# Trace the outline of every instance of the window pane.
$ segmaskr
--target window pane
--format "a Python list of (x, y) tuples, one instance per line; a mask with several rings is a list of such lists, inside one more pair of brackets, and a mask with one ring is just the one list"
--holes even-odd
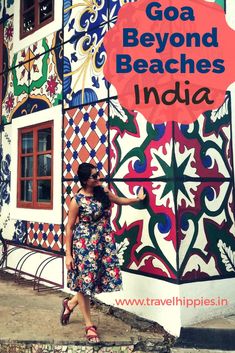
[(34, 23), (34, 9), (24, 14), (23, 19), (23, 30), (24, 32), (28, 32), (32, 30), (33, 29), (35, 24)]
[(34, 5), (34, 0), (23, 0), (23, 7), (24, 11), (28, 9), (29, 8)]
[(51, 155), (49, 154), (44, 154), (46, 155), (42, 155), (38, 156), (38, 176), (50, 176), (51, 174)]
[(37, 201), (40, 202), (50, 202), (51, 188), (51, 181), (49, 180), (39, 180), (38, 182), (37, 191), (38, 189), (37, 197)]
[(46, 128), (48, 129), (39, 130), (38, 133), (38, 150), (39, 152), (44, 151), (51, 150), (51, 128)]
[(24, 180), (26, 181), (21, 181), (21, 201), (32, 201), (32, 181), (26, 180), (28, 181)]
[(32, 153), (33, 151), (33, 133), (31, 132), (26, 133), (22, 134), (22, 153)]
[(47, 0), (40, 2), (40, 23), (41, 23), (52, 16), (52, 1)]
[(21, 177), (32, 177), (33, 175), (33, 157), (22, 157), (21, 160)]

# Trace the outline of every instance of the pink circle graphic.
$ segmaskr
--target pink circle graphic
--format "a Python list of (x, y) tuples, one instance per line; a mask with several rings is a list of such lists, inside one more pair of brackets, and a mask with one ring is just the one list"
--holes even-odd
[(139, 0), (138, 2), (125, 4), (119, 11), (117, 22), (114, 27), (107, 32), (104, 38), (104, 44), (107, 54), (107, 58), (104, 68), (105, 77), (116, 89), (120, 103), (127, 109), (139, 111), (150, 123), (160, 123), (168, 121), (175, 121), (188, 124), (196, 120), (201, 113), (208, 110), (216, 109), (223, 103), (226, 89), (235, 79), (234, 51), (230, 48), (235, 42), (235, 33), (227, 24), (223, 10), (218, 4), (206, 2), (205, 0), (178, 0), (174, 2), (170, 0), (155, 1), (145, 0)]

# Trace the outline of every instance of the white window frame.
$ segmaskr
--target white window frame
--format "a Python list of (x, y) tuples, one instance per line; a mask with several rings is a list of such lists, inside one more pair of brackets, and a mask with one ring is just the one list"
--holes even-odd
[[(12, 120), (12, 134), (11, 155), (12, 159), (11, 166), (11, 190), (10, 209), (11, 219), (17, 219), (26, 220), (32, 222), (40, 222), (57, 224), (61, 224), (62, 219), (61, 210), (61, 194), (62, 172), (62, 160), (61, 156), (62, 146), (61, 130), (62, 126), (62, 105), (54, 107), (20, 117)], [(17, 168), (18, 154), (18, 132), (20, 128), (34, 125), (53, 120), (54, 124), (53, 148), (54, 150), (53, 177), (53, 209), (41, 209), (23, 208), (17, 207), (17, 182), (18, 172)]]
[(21, 50), (46, 37), (62, 28), (62, 20), (63, 12), (62, 14), (63, 4), (63, 0), (54, 0), (54, 20), (36, 31), (34, 33), (30, 34), (24, 38), (20, 39), (20, 23), (21, 25), (20, 16), (20, 0), (16, 0), (14, 6), (14, 30), (13, 49), (14, 53), (15, 53)]

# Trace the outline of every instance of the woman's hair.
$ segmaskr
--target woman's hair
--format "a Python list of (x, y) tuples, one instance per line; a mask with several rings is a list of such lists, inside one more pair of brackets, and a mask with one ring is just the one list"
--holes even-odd
[(97, 169), (95, 168), (97, 167), (90, 163), (82, 163), (78, 168), (77, 173), (79, 180), (83, 188), (84, 187), (86, 186), (86, 182), (89, 178), (93, 169)]
[[(85, 188), (86, 186), (86, 182), (89, 178), (93, 169), (97, 169), (98, 168), (94, 165), (90, 163), (83, 163), (79, 165), (77, 172), (78, 177), (82, 187)], [(94, 193), (94, 197), (97, 201), (101, 202), (104, 209), (106, 209), (110, 207), (111, 203), (109, 198), (107, 194), (104, 190), (102, 186), (97, 186), (93, 188)]]

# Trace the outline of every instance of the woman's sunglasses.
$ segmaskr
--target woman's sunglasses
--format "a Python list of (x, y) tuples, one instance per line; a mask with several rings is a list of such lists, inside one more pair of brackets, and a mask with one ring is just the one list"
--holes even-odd
[(96, 173), (91, 175), (89, 178), (90, 179), (92, 179), (97, 180), (100, 175), (99, 171), (97, 172)]

